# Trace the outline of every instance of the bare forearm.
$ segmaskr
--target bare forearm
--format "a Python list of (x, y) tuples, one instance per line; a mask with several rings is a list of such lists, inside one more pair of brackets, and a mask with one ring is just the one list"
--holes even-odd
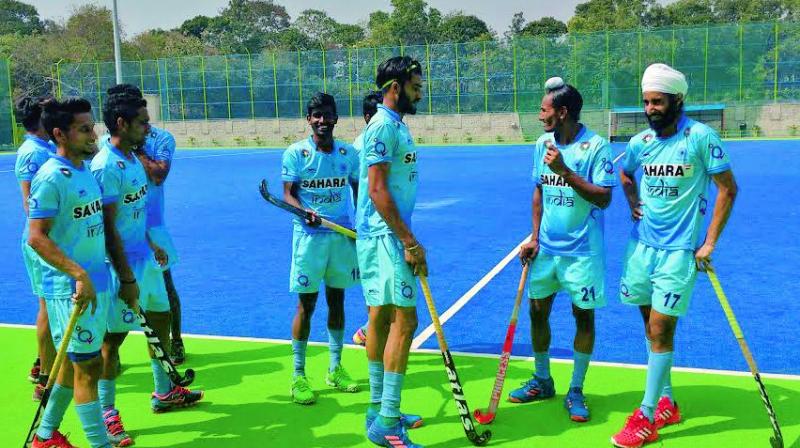
[(25, 212), (25, 216), (27, 216), (29, 212), (28, 203), (28, 199), (30, 194), (31, 182), (27, 181), (21, 181), (20, 186), (22, 195), (23, 207)]
[(533, 194), (532, 203), (532, 226), (531, 241), (538, 241), (539, 237), (539, 231), (541, 222), (542, 212), (542, 196), (540, 187), (536, 187)]
[(635, 177), (632, 175), (628, 175), (624, 172), (621, 177), (622, 188), (629, 206), (632, 209), (639, 207), (639, 204), (641, 201), (639, 194), (638, 187), (635, 181)]
[(124, 251), (124, 246), (115, 226), (112, 223), (111, 225), (105, 224), (105, 237), (107, 253), (111, 261), (112, 265), (122, 281), (129, 281), (135, 279), (135, 277), (131, 269)]
[(169, 173), (169, 163), (165, 161), (157, 161), (150, 159), (147, 155), (142, 152), (137, 152), (136, 154), (143, 166), (150, 180), (157, 185), (161, 185), (166, 179)]
[(414, 240), (414, 236), (405, 222), (401, 218), (396, 204), (388, 190), (382, 189), (377, 189), (369, 193), (376, 209), (388, 226), (401, 241), (405, 244), (411, 244)]
[(566, 174), (562, 176), (566, 183), (570, 185), (581, 197), (600, 208), (604, 209), (609, 205), (611, 198), (611, 190), (608, 188), (592, 184), (573, 171), (569, 169)]
[(76, 280), (86, 276), (85, 270), (75, 262), (64, 254), (64, 253), (49, 237), (32, 233), (29, 237), (28, 243), (42, 259), (55, 268), (65, 273)]
[(715, 245), (719, 238), (730, 216), (735, 198), (735, 193), (728, 189), (720, 189), (717, 196), (711, 221), (707, 232), (706, 243), (713, 245)]

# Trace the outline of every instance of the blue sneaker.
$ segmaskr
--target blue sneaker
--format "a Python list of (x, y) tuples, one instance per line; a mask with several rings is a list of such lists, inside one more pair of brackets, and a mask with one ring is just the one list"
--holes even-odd
[(564, 407), (568, 410), (571, 420), (577, 422), (587, 422), (590, 418), (590, 413), (587, 405), (586, 404), (586, 399), (580, 387), (572, 387), (569, 391), (564, 400)]
[[(407, 414), (401, 413), (400, 417), (400, 421), (406, 429), (415, 429), (420, 427), (424, 424), (422, 417), (419, 415), (411, 414)], [(366, 427), (367, 431), (368, 431), (373, 422), (379, 415), (378, 411), (368, 408), (366, 415)]]
[(384, 428), (379, 421), (375, 420), (368, 429), (367, 434), (367, 438), (376, 445), (385, 447), (396, 448), (425, 448), (421, 445), (415, 444), (408, 438), (407, 430), (401, 422), (389, 428)]
[(515, 403), (524, 403), (552, 398), (555, 394), (554, 382), (552, 377), (545, 379), (534, 376), (526, 382), (522, 383), (522, 387), (514, 390), (509, 394), (508, 401)]

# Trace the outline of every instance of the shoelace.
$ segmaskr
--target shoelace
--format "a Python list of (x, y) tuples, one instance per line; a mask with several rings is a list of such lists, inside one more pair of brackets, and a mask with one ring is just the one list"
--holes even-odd
[(298, 381), (295, 385), (296, 388), (301, 391), (305, 391), (310, 390), (310, 386), (308, 382), (306, 381)]

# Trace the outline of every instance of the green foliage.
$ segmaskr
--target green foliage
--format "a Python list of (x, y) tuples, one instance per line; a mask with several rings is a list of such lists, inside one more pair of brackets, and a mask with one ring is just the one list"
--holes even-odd
[(214, 18), (203, 32), (206, 41), (224, 53), (242, 53), (246, 51), (257, 52), (267, 48), (273, 48), (278, 46), (280, 33), (290, 26), (290, 17), (284, 6), (276, 4), (271, 0), (230, 0), (228, 6), (222, 10), (219, 16)]
[(44, 25), (40, 19), (38, 12), (34, 6), (15, 0), (0, 0), (0, 35), (5, 34), (15, 34), (28, 35), (43, 31)]
[(533, 37), (545, 35), (546, 36), (567, 34), (567, 25), (564, 23), (552, 17), (544, 17), (539, 20), (527, 23), (519, 32), (517, 36)]
[(211, 26), (213, 19), (209, 17), (201, 15), (199, 15), (183, 22), (177, 31), (186, 36), (192, 36), (201, 39), (205, 30)]
[(465, 15), (460, 11), (455, 13), (446, 15), (439, 24), (438, 33), (438, 39), (442, 42), (467, 42), (485, 39), (492, 40), (492, 34), (485, 22), (473, 15)]

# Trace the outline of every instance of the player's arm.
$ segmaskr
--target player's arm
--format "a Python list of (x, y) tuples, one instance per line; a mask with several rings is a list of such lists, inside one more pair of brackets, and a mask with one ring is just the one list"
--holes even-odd
[(352, 190), (353, 198), (353, 203), (357, 205), (358, 195), (359, 183), (357, 182), (352, 182), (351, 180), (350, 185)]
[(142, 149), (136, 149), (135, 154), (142, 164), (146, 172), (149, 179), (156, 185), (162, 185), (169, 173), (170, 169), (170, 164), (169, 160), (155, 160), (148, 157)]
[(631, 211), (631, 216), (634, 221), (638, 221), (642, 219), (643, 213), (641, 208), (642, 204), (639, 193), (635, 172), (628, 172), (624, 169), (620, 171), (620, 177), (622, 188)]
[(396, 204), (388, 187), (388, 181), (390, 166), (388, 162), (371, 164), (368, 169), (368, 193), (377, 211), (389, 227), (402, 243), (405, 249), (405, 260), (412, 265), (415, 274), (422, 275), (427, 275), (427, 266), (424, 249), (414, 236), (407, 224), (402, 219)]
[[(297, 182), (287, 181), (283, 181), (284, 191), (284, 201), (298, 208), (306, 210), (312, 214), (316, 218), (316, 213), (314, 210), (303, 207), (299, 198), (299, 185)], [(306, 220), (307, 225), (316, 227), (320, 224), (314, 219), (312, 220)]]
[(120, 235), (115, 224), (115, 220), (117, 212), (117, 202), (111, 202), (103, 204), (103, 211), (104, 227), (106, 251), (111, 261), (112, 265), (120, 280), (120, 288), (119, 295), (122, 300), (125, 301), (129, 308), (136, 310), (138, 306), (139, 291), (137, 281), (124, 252), (124, 246)]
[(67, 274), (76, 281), (76, 290), (72, 298), (82, 313), (91, 302), (91, 312), (94, 313), (96, 306), (96, 293), (87, 272), (76, 262), (68, 257), (49, 237), (53, 222), (53, 218), (40, 218), (36, 219), (29, 219), (29, 232), (28, 243), (44, 261), (58, 270)]
[(520, 248), (520, 260), (524, 263), (535, 258), (539, 250), (539, 233), (542, 215), (542, 192), (541, 185), (537, 185), (534, 189), (532, 196), (532, 228), (530, 241), (524, 244)]
[(698, 269), (702, 271), (706, 270), (711, 261), (711, 255), (720, 236), (730, 216), (735, 199), (738, 193), (738, 188), (732, 170), (728, 170), (717, 174), (713, 174), (712, 178), (718, 190), (711, 221), (709, 225), (704, 243), (695, 253), (696, 261)]
[(576, 173), (567, 167), (559, 150), (553, 144), (547, 146), (544, 161), (554, 173), (561, 176), (564, 181), (574, 189), (581, 197), (604, 210), (610, 203), (611, 199), (611, 188), (593, 184)]
[(26, 217), (29, 213), (28, 200), (30, 193), (31, 185), (31, 181), (27, 180), (20, 180), (19, 183), (23, 201), (23, 206)]

